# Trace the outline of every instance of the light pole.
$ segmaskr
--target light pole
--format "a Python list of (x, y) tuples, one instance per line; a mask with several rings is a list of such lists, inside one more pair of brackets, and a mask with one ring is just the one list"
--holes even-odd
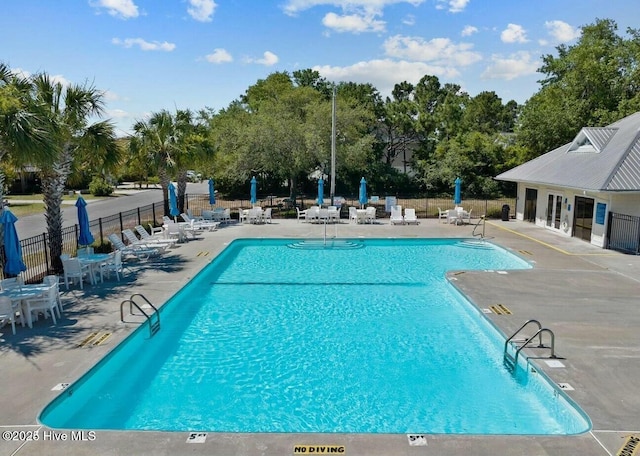
[(331, 142), (331, 176), (330, 193), (330, 197), (331, 205), (334, 206), (335, 186), (335, 182), (336, 176), (335, 172), (336, 162), (336, 88), (334, 85), (333, 89), (332, 104), (332, 119)]

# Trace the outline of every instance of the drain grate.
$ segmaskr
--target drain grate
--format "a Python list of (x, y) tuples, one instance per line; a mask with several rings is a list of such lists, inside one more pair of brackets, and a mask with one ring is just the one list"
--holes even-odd
[(640, 446), (640, 437), (633, 435), (629, 435), (626, 439), (625, 443), (621, 449), (616, 454), (616, 456), (635, 456), (639, 454)]
[(494, 305), (490, 306), (490, 308), (495, 314), (500, 315), (512, 315), (512, 312), (507, 307), (502, 304), (496, 304), (498, 305)]
[(108, 332), (93, 332), (76, 346), (79, 348), (102, 345), (112, 334)]

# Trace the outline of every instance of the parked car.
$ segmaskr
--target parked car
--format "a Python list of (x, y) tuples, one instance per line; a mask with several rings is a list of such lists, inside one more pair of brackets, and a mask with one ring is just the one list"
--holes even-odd
[(196, 173), (196, 171), (192, 170), (188, 170), (186, 174), (187, 174), (187, 179), (192, 182), (200, 182), (202, 179), (202, 174), (200, 173)]

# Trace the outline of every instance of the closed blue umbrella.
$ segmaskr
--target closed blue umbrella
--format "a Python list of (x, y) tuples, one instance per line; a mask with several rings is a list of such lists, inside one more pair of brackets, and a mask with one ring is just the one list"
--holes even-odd
[(78, 245), (90, 245), (94, 243), (94, 238), (90, 230), (88, 216), (86, 208), (87, 203), (80, 195), (75, 204), (77, 208), (77, 212), (79, 228), (79, 232)]
[(174, 217), (174, 218), (178, 216), (180, 213), (178, 209), (177, 203), (177, 199), (175, 190), (175, 186), (170, 182), (168, 186), (169, 198), (169, 205), (170, 215)]
[(459, 177), (455, 179), (455, 184), (454, 201), (454, 205), (455, 203), (457, 205), (461, 203), (461, 180)]
[(253, 205), (257, 203), (257, 182), (255, 176), (251, 179), (250, 196), (250, 203)]
[(216, 204), (215, 195), (214, 185), (214, 181), (211, 177), (208, 182), (209, 188), (209, 202), (211, 206), (215, 205)]
[(318, 182), (318, 196), (317, 201), (319, 205), (322, 205), (324, 201), (323, 199), (324, 187), (324, 181), (321, 177)]
[(366, 185), (366, 181), (364, 177), (363, 176), (360, 182), (359, 195), (359, 203), (363, 206), (367, 203), (368, 199), (367, 196)]
[(27, 269), (22, 259), (21, 245), (14, 225), (17, 220), (17, 218), (10, 210), (5, 208), (0, 217), (0, 221), (4, 226), (4, 238), (5, 260), (4, 271), (6, 275), (16, 276)]

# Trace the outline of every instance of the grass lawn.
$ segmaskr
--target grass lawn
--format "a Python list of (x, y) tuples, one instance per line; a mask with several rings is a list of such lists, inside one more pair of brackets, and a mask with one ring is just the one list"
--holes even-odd
[[(5, 195), (5, 197), (9, 202), (9, 208), (14, 215), (21, 217), (45, 212), (44, 205), (42, 202), (34, 202), (43, 200), (43, 194), (30, 194), (28, 195)], [(73, 195), (67, 195), (63, 196), (63, 201), (77, 201), (78, 194)], [(90, 201), (102, 199), (102, 197), (96, 197), (92, 195), (82, 195), (86, 201)]]

